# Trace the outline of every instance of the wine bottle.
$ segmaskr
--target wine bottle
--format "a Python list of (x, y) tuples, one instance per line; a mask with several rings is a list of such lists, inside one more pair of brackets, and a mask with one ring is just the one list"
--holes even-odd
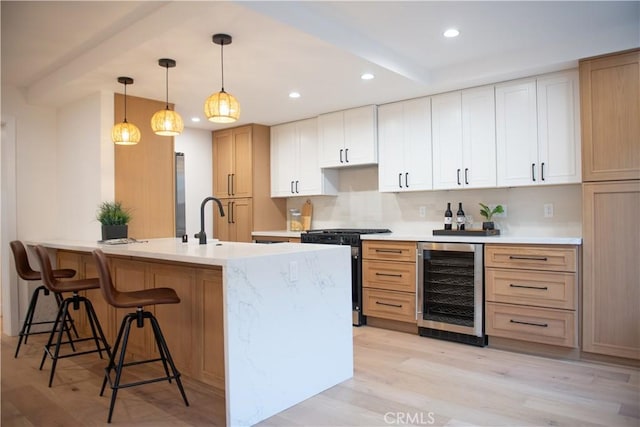
[(447, 230), (451, 230), (452, 228), (452, 223), (453, 215), (450, 207), (451, 203), (447, 203), (447, 208), (444, 215), (444, 229)]
[(465, 214), (462, 208), (462, 204), (460, 201), (459, 205), (458, 210), (456, 214), (456, 218), (457, 230), (464, 230), (465, 228)]

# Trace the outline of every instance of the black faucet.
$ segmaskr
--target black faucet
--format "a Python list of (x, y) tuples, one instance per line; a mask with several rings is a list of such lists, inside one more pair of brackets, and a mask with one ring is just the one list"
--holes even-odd
[(200, 232), (193, 237), (199, 238), (199, 244), (207, 244), (207, 237), (205, 231), (204, 211), (206, 203), (211, 200), (215, 201), (219, 208), (220, 216), (223, 217), (225, 216), (222, 204), (218, 198), (212, 197), (207, 197), (202, 201), (201, 206), (200, 212), (201, 226)]

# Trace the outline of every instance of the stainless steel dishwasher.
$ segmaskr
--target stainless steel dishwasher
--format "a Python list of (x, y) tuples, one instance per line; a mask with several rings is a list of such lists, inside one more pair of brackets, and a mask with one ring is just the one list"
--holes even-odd
[(484, 347), (487, 342), (484, 330), (484, 289), (483, 244), (449, 243), (424, 243), (418, 243), (418, 267), (417, 318), (420, 335), (465, 343)]

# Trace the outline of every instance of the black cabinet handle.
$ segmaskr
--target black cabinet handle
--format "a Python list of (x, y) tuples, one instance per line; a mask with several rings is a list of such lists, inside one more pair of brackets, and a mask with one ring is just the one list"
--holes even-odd
[(291, 181), (290, 184), (290, 191), (293, 195), (294, 193), (294, 181)]
[(398, 176), (398, 180), (399, 188), (403, 188), (402, 183), (402, 173), (399, 173)]
[(384, 273), (376, 272), (375, 275), (377, 276), (392, 277), (396, 277), (401, 278), (402, 276), (402, 274), (394, 274)]
[(468, 168), (465, 168), (465, 184), (467, 185), (469, 184), (468, 179)]
[(380, 302), (381, 301), (376, 301), (377, 306), (378, 305), (390, 306), (391, 307), (400, 308), (403, 306), (401, 305), (388, 303)]
[(232, 202), (228, 202), (227, 211), (227, 220), (228, 224), (232, 224), (233, 223), (232, 219), (233, 213), (232, 206)]
[(299, 182), (297, 179), (295, 182), (295, 193), (299, 193), (298, 187), (299, 183)]
[(510, 258), (508, 259), (517, 260), (528, 260), (543, 261), (547, 261), (548, 259), (547, 257), (539, 256), (523, 256), (513, 255), (508, 257)]
[(535, 163), (532, 163), (531, 168), (532, 177), (532, 181), (534, 182), (536, 181), (535, 174)]
[(394, 253), (401, 254), (402, 252), (402, 250), (398, 249), (375, 249), (376, 252), (381, 253)]
[(457, 184), (460, 185), (461, 185), (460, 178), (460, 169), (457, 169)]
[(519, 321), (511, 319), (510, 318), (510, 323), (527, 325), (541, 327), (548, 327), (548, 324), (546, 323), (539, 323), (531, 322)]
[(345, 148), (345, 162), (347, 163), (349, 162), (348, 157), (348, 149), (349, 151), (348, 147), (346, 150)]
[(343, 151), (345, 150), (341, 149), (340, 150), (340, 163), (344, 163), (343, 158)]
[(235, 174), (231, 174), (231, 195), (235, 195)]
[(409, 186), (408, 181), (408, 174), (409, 176), (408, 172), (406, 173), (405, 174), (405, 185), (408, 189)]
[(227, 192), (230, 197), (231, 194), (231, 174), (228, 174), (227, 177)]
[(538, 290), (548, 290), (548, 287), (546, 286), (540, 287), (536, 286), (524, 285), (510, 284), (509, 286), (513, 288), (535, 289)]
[(545, 164), (543, 161), (541, 164), (541, 180), (544, 181), (545, 181), (544, 172), (544, 168)]

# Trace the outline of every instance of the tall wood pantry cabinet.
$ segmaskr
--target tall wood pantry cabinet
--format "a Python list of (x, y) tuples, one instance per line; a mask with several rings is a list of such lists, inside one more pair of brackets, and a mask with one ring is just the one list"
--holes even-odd
[(270, 131), (268, 126), (252, 124), (213, 132), (213, 180), (214, 196), (221, 200), (226, 216), (222, 218), (214, 208), (214, 237), (224, 241), (252, 242), (251, 231), (279, 230), (286, 228), (286, 199), (271, 199), (270, 194)]
[(640, 356), (640, 264), (637, 257), (640, 252), (640, 223), (638, 217), (640, 203), (640, 48), (629, 51), (581, 60), (579, 66), (580, 72), (583, 175), (583, 351), (638, 360)]

